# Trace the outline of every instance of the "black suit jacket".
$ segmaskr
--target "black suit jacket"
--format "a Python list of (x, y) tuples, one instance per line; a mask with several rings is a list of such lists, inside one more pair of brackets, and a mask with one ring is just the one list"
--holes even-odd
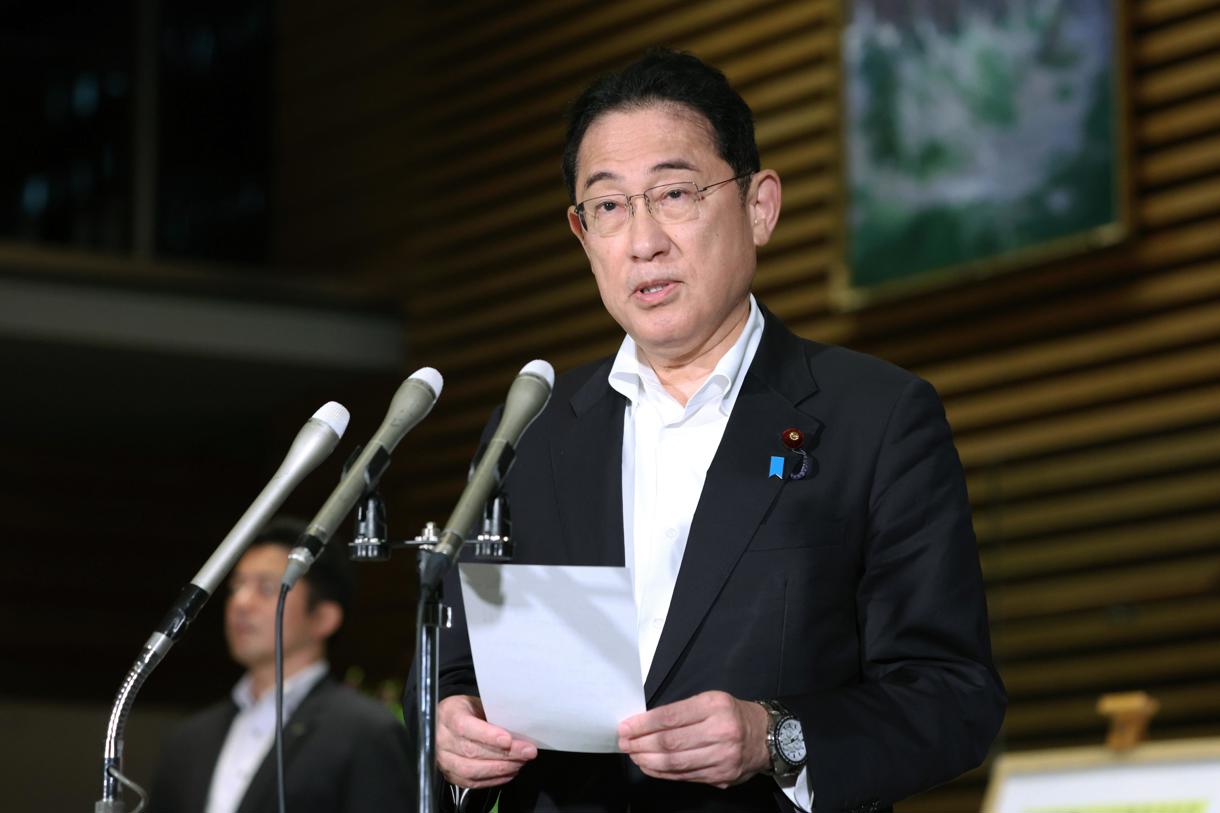
[[(286, 809), (294, 813), (380, 813), (409, 810), (413, 792), (409, 785), (413, 763), (403, 726), (385, 707), (328, 677), (317, 684), (285, 724), (285, 769)], [(149, 813), (201, 813), (205, 810), (214, 768), (238, 707), (228, 699), (190, 717), (174, 730), (163, 746), (150, 795)], [(273, 813), (277, 810), (274, 745), (256, 772), (238, 808), (238, 813)]]
[[(986, 608), (963, 473), (939, 399), (927, 382), (876, 358), (796, 338), (766, 309), (764, 333), (706, 477), (665, 625), (644, 688), (649, 708), (717, 688), (743, 699), (777, 698), (801, 718), (808, 749), (808, 766), (817, 812), (875, 810), (961, 774), (982, 761), (1001, 723), (1006, 696), (991, 660)], [(625, 400), (607, 382), (611, 359), (560, 376), (547, 408), (525, 435), (505, 485), (512, 511), (516, 563), (623, 566), (621, 451)], [(543, 752), (503, 789), (500, 810), (621, 811), (756, 811), (792, 809), (771, 778), (762, 775), (729, 790), (649, 779), (622, 756)], [(451, 573), (445, 597), (455, 610), (455, 627), (441, 636), (441, 695), (478, 694), (457, 582)], [(804, 480), (769, 478), (770, 456), (788, 454), (779, 437), (790, 426), (802, 430), (812, 464)], [(798, 462), (789, 454), (786, 473)]]

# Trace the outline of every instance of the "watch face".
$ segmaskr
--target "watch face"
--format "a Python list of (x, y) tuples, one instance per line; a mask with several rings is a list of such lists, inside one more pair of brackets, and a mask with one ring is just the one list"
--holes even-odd
[(775, 741), (777, 750), (786, 761), (794, 765), (803, 765), (806, 759), (806, 747), (803, 737), (803, 731), (799, 720), (792, 718), (783, 721), (776, 731)]

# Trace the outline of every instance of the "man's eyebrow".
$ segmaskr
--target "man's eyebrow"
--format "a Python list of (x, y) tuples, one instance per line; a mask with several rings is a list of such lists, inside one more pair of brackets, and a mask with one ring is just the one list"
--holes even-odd
[(600, 171), (594, 173), (587, 178), (583, 185), (583, 190), (586, 191), (594, 184), (600, 181), (607, 180), (617, 180), (621, 178), (615, 173), (607, 171)]
[[(653, 165), (650, 171), (654, 173), (661, 171), (678, 169), (679, 170), (697, 171), (697, 166), (690, 162), (682, 159), (669, 159)], [(589, 176), (583, 184), (583, 191), (587, 191), (592, 185), (600, 181), (611, 180), (621, 180), (621, 175), (608, 171), (598, 171)]]
[(697, 167), (693, 163), (680, 159), (671, 159), (654, 165), (651, 170), (655, 172), (663, 170), (679, 169), (684, 170), (697, 171)]

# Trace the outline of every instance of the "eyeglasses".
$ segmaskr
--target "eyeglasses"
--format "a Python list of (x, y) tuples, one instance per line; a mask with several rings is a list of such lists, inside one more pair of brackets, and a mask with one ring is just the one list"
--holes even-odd
[(576, 204), (574, 208), (585, 230), (602, 237), (611, 236), (624, 228), (635, 213), (634, 198), (643, 198), (649, 215), (657, 222), (663, 224), (673, 224), (696, 220), (700, 216), (699, 204), (709, 191), (721, 186), (751, 176), (752, 172), (700, 187), (694, 182), (680, 182), (655, 186), (633, 196), (621, 193), (590, 198)]

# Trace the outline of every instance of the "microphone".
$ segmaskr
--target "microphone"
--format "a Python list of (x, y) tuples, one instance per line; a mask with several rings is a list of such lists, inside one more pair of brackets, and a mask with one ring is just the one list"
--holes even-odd
[(179, 638), (256, 535), (300, 482), (335, 449), (349, 422), (349, 411), (333, 400), (318, 409), (299, 431), (283, 461), (268, 483), (190, 582), (186, 585), (146, 646), (164, 653)]
[(374, 487), (389, 463), (389, 457), (401, 439), (429, 413), (442, 391), (444, 379), (435, 368), (425, 367), (416, 371), (402, 383), (393, 398), (383, 422), (346, 472), (291, 552), (282, 580), (282, 586), (290, 588), (306, 573), (333, 533), (361, 496)]
[(192, 580), (184, 588), (128, 672), (116, 696), (108, 722), (103, 757), (103, 797), (95, 805), (95, 811), (123, 811), (125, 807), (119, 795), (119, 782), (131, 784), (122, 774), (123, 750), (126, 726), (136, 695), (149, 676), (192, 622), (213, 592), (257, 533), (302, 479), (333, 451), (348, 424), (349, 411), (337, 402), (328, 402), (311, 417), (297, 434), (285, 458), (267, 485), (222, 541), (220, 545)]
[(541, 412), (549, 400), (554, 380), (554, 370), (547, 361), (535, 360), (524, 366), (510, 387), (500, 421), (479, 462), (442, 532), (441, 538), (421, 565), (421, 590), (435, 590), (456, 559), (465, 539), (482, 515), (486, 503), (511, 465), (516, 446), (524, 432)]

